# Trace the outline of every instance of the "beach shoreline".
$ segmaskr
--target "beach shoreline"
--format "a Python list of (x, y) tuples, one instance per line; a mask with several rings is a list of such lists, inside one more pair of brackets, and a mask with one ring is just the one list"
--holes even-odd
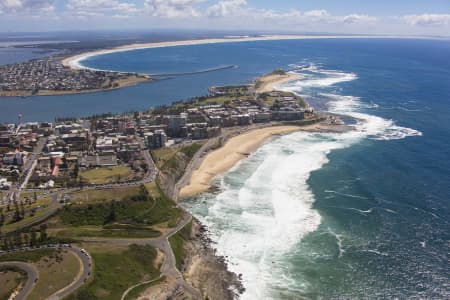
[(192, 162), (193, 168), (186, 175), (185, 185), (179, 187), (178, 199), (182, 200), (184, 198), (191, 197), (208, 191), (211, 187), (211, 183), (213, 179), (225, 173), (231, 169), (242, 160), (246, 158), (273, 137), (287, 134), (299, 131), (308, 131), (325, 132), (336, 131), (341, 132), (349, 130), (349, 128), (330, 124), (323, 122), (306, 125), (285, 125), (279, 124), (271, 126), (253, 128), (245, 132), (235, 132), (233, 136), (228, 139), (225, 144), (214, 150), (198, 158)]
[[(223, 38), (195, 39), (191, 40), (168, 41), (164, 42), (156, 42), (137, 44), (133, 44), (116, 47), (108, 49), (102, 49), (81, 53), (61, 59), (61, 63), (65, 66), (72, 69), (87, 69), (98, 70), (92, 68), (86, 67), (81, 64), (82, 61), (95, 56), (119, 52), (123, 52), (144, 49), (170, 47), (195, 45), (210, 44), (223, 43), (240, 42), (263, 41), (291, 40), (312, 39), (344, 39), (367, 38), (401, 38), (398, 36), (381, 36), (359, 35), (332, 35), (328, 36), (324, 35), (261, 35), (263, 36), (249, 37)], [(103, 71), (112, 71), (110, 70), (100, 70)], [(403, 38), (408, 38), (406, 37), (400, 37)]]

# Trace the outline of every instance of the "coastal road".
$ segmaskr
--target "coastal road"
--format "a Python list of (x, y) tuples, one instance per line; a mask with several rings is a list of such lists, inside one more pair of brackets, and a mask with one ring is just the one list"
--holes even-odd
[(20, 291), (14, 298), (14, 300), (22, 300), (26, 299), (26, 298), (32, 290), (38, 279), (38, 273), (36, 269), (33, 265), (27, 263), (21, 262), (1, 262), (0, 266), (9, 266), (19, 268), (23, 270), (27, 273), (27, 281), (24, 286)]

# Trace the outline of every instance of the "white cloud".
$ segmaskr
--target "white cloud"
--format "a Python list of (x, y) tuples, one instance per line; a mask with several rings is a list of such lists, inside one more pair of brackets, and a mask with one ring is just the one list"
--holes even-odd
[(117, 12), (121, 14), (127, 14), (139, 12), (135, 4), (126, 2), (122, 2), (117, 0), (69, 0), (67, 3), (67, 10), (71, 13), (77, 15), (83, 15), (87, 16), (94, 15), (104, 15), (113, 12)]
[(405, 22), (410, 25), (417, 26), (439, 26), (450, 25), (450, 14), (423, 14), (421, 15), (408, 15), (401, 18)]
[(51, 13), (55, 11), (55, 7), (54, 4), (56, 0), (0, 0), (0, 13), (26, 14), (33, 13), (33, 14), (40, 13)]
[(366, 15), (356, 14), (352, 14), (350, 15), (349, 15), (342, 17), (342, 22), (348, 24), (361, 23), (368, 24), (373, 23), (377, 21), (377, 18), (372, 16)]
[(207, 9), (206, 14), (207, 15), (211, 17), (224, 17), (232, 15), (236, 15), (241, 13), (245, 10), (247, 10), (247, 1), (245, 0), (222, 0), (211, 6)]
[(257, 9), (248, 5), (246, 0), (222, 0), (209, 7), (206, 11), (206, 16), (213, 18), (224, 18), (233, 19), (238, 22), (242, 21), (247, 23), (251, 22), (264, 22), (264, 20), (273, 20), (280, 24), (306, 24), (310, 25), (317, 24), (321, 25), (328, 24), (360, 24), (364, 23), (369, 24), (376, 22), (378, 18), (368, 15), (352, 14), (345, 16), (334, 16), (327, 11), (322, 9), (314, 10), (303, 12), (295, 9), (288, 11), (280, 11), (264, 9)]
[(330, 14), (325, 10), (312, 10), (304, 13), (304, 16), (314, 18), (326, 18), (330, 17)]
[(147, 13), (154, 17), (165, 18), (191, 17), (197, 17), (201, 15), (201, 13), (194, 6), (200, 2), (202, 2), (205, 0), (144, 0), (144, 8)]

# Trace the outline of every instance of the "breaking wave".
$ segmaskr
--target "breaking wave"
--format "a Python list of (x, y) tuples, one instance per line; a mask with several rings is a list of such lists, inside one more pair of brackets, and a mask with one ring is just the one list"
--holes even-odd
[[(389, 120), (362, 112), (379, 107), (374, 103), (364, 103), (358, 97), (333, 94), (327, 89), (337, 84), (358, 79), (356, 74), (333, 70), (326, 70), (312, 64), (307, 67), (298, 68), (296, 73), (302, 75), (303, 79), (284, 85), (281, 89), (301, 94), (318, 94), (327, 99), (329, 112), (349, 116), (355, 118), (354, 130), (342, 133), (322, 133), (298, 132), (273, 139), (217, 180), (218, 193), (201, 195), (189, 208), (209, 228), (211, 237), (215, 243), (219, 255), (225, 256), (228, 260), (230, 270), (242, 276), (246, 292), (242, 295), (242, 299), (274, 299), (276, 291), (303, 292), (306, 288), (303, 283), (297, 281), (289, 274), (290, 262), (284, 257), (308, 234), (316, 230), (321, 223), (321, 215), (313, 208), (314, 196), (307, 182), (312, 172), (321, 168), (328, 162), (328, 155), (331, 151), (348, 147), (364, 139), (389, 140), (421, 135), (420, 131), (396, 125), (393, 120)], [(328, 233), (334, 236), (339, 249), (339, 258), (345, 253), (345, 241), (340, 233), (329, 229)], [(356, 210), (361, 213), (367, 214), (374, 210)], [(333, 191), (325, 191), (329, 193), (338, 193)]]

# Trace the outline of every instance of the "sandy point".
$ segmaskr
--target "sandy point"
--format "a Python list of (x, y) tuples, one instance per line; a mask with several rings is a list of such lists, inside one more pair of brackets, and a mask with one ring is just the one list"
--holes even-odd
[(288, 73), (280, 75), (276, 74), (272, 74), (260, 77), (257, 81), (257, 85), (256, 92), (259, 93), (265, 93), (270, 92), (276, 90), (283, 84), (294, 81), (299, 80), (303, 78), (303, 76), (299, 74)]

